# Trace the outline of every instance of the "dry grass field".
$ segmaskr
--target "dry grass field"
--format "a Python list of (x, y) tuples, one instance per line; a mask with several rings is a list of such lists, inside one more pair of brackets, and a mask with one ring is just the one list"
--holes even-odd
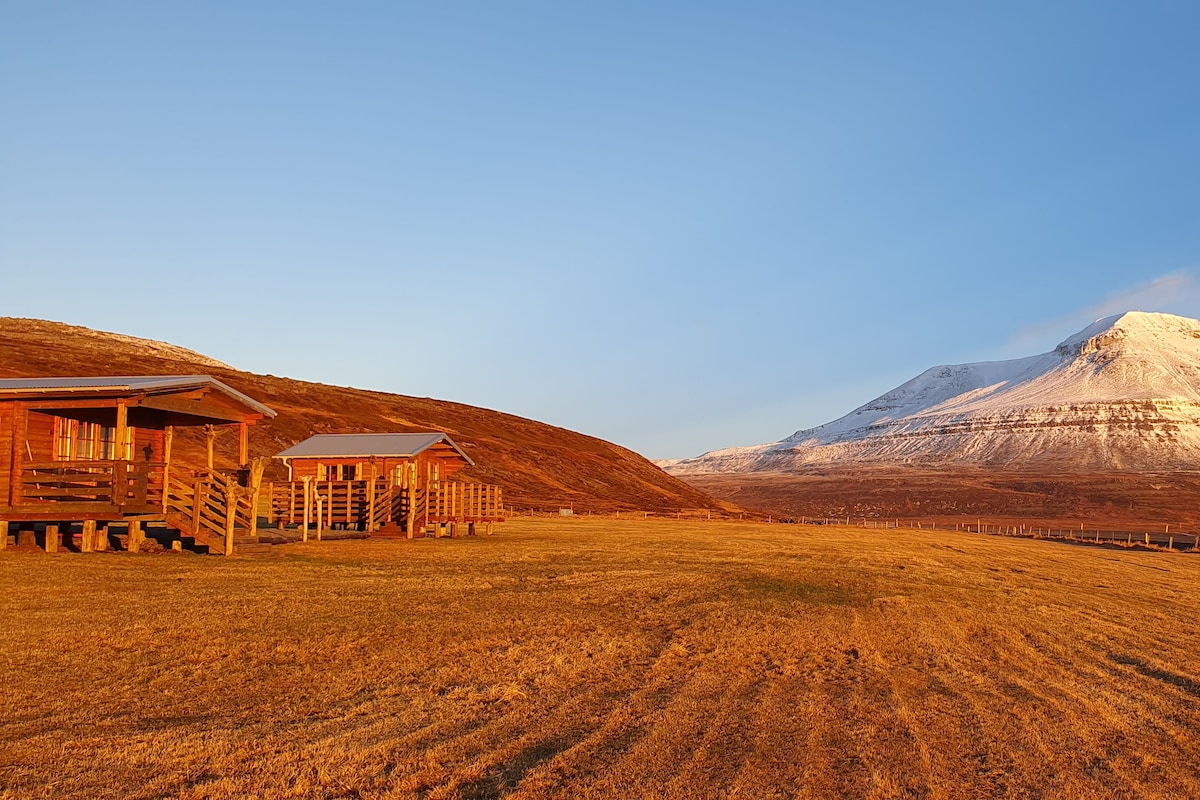
[(508, 523), (492, 538), (414, 541), (343, 541), (284, 546), (280, 558), (223, 558), (182, 555), (0, 553), (0, 798), (547, 798), (1200, 798), (1200, 556), (1111, 550), (969, 534), (875, 531), (743, 523), (524, 519)]

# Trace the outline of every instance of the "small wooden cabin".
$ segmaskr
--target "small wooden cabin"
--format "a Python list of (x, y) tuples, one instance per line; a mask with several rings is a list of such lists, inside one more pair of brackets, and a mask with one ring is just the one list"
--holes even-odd
[(277, 523), (321, 526), (349, 528), (366, 531), (402, 531), (410, 538), (448, 526), (453, 536), (463, 522), (472, 533), (476, 523), (491, 524), (501, 520), (502, 500), (500, 487), (449, 479), (475, 462), (444, 432), (414, 433), (334, 434), (315, 435), (276, 455), (289, 469), (289, 482), (273, 487), (273, 509)]
[(33, 534), (35, 524), (44, 525), (46, 549), (56, 550), (61, 536), (78, 523), (82, 529), (82, 550), (104, 549), (109, 541), (103, 530), (110, 522), (123, 522), (129, 530), (128, 547), (136, 551), (142, 523), (156, 521), (174, 524), (195, 538), (230, 553), (233, 526), (214, 519), (229, 509), (222, 505), (233, 494), (229, 480), (197, 468), (211, 468), (211, 434), (209, 465), (172, 464), (172, 440), (175, 427), (238, 426), (240, 463), (248, 463), (248, 426), (263, 418), (274, 417), (276, 412), (208, 375), (177, 376), (56, 377), (0, 380), (0, 534), (0, 548), (7, 545), (9, 523), (17, 523), (19, 537)]

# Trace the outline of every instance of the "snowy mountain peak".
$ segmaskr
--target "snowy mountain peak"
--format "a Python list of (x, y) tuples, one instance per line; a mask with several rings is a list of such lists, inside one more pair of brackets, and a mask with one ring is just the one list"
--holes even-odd
[(733, 472), (786, 469), (797, 466), (851, 460), (986, 463), (1012, 465), (1046, 462), (1083, 468), (1156, 468), (1200, 465), (1200, 321), (1175, 315), (1133, 311), (1100, 319), (1044, 354), (1013, 360), (934, 367), (833, 422), (797, 432), (776, 443), (718, 451), (665, 465), (670, 472)]
[(1078, 356), (1120, 345), (1125, 346), (1160, 347), (1175, 340), (1200, 339), (1200, 321), (1193, 319), (1169, 314), (1132, 311), (1103, 318), (1062, 342), (1055, 351), (1062, 356)]

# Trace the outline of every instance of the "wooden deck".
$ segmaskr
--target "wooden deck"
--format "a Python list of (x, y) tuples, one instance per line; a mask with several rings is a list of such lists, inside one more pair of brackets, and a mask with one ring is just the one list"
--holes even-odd
[[(81, 524), (81, 551), (86, 552), (107, 549), (109, 538), (105, 531), (111, 523), (126, 530), (126, 547), (136, 553), (144, 538), (144, 525), (161, 522), (210, 552), (232, 555), (237, 543), (244, 545), (257, 542), (257, 487), (241, 487), (234, 478), (208, 470), (171, 472), (165, 463), (118, 461), (31, 462), (24, 465), (13, 489), (14, 505), (0, 508), (0, 550), (7, 546), (9, 522), (17, 523), (28, 539), (37, 525), (42, 525), (46, 550), (54, 549)], [(17, 543), (24, 540), (18, 531)]]
[(503, 520), (503, 495), (500, 486), (447, 480), (432, 482), (425, 487), (396, 485), (383, 478), (374, 480), (319, 480), (274, 483), (270, 490), (272, 522), (277, 525), (312, 527), (318, 531), (337, 527), (368, 532), (401, 532), (409, 538), (425, 535), (430, 526), (453, 526), (452, 535), (456, 534), (458, 524), (466, 524), (471, 531), (477, 523), (489, 526)]

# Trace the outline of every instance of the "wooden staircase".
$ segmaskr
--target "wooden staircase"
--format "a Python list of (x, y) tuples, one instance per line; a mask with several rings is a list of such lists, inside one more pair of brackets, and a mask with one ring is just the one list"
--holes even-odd
[(179, 530), (182, 537), (190, 537), (198, 544), (208, 547), (209, 552), (227, 555), (242, 554), (269, 550), (271, 546), (259, 542), (257, 532), (257, 488), (243, 487), (230, 477), (211, 471), (198, 471), (190, 477), (170, 476), (166, 485), (164, 506), (167, 525)]

